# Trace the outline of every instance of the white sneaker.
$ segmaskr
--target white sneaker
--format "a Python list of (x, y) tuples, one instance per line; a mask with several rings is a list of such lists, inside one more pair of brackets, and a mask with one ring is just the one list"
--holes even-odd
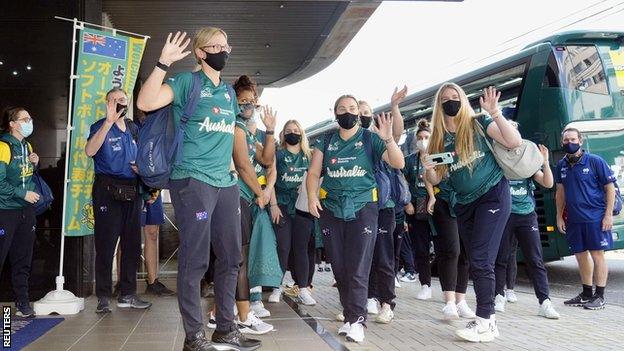
[(271, 325), (262, 321), (255, 315), (253, 311), (249, 311), (246, 322), (241, 322), (239, 318), (237, 321), (240, 332), (245, 334), (249, 334), (260, 335), (268, 333), (274, 329), (273, 325)]
[(258, 318), (266, 318), (271, 316), (271, 313), (264, 306), (263, 302), (261, 301), (255, 301), (250, 303), (250, 308)]
[(395, 288), (401, 288), (401, 285), (399, 281), (398, 277), (395, 277)]
[(513, 289), (509, 290), (505, 290), (505, 295), (507, 302), (511, 303), (515, 303), (519, 300), (518, 299)]
[(560, 317), (559, 313), (555, 310), (550, 299), (545, 299), (539, 308), (538, 315), (549, 319), (559, 319)]
[(367, 310), (368, 314), (372, 314), (375, 315), (379, 313), (378, 303), (377, 299), (373, 298), (369, 298), (368, 300), (367, 298)]
[(495, 311), (500, 312), (505, 312), (505, 309), (506, 299), (504, 296), (500, 295), (496, 295), (495, 300)]
[(349, 322), (345, 322), (338, 330), (338, 335), (342, 336), (346, 336), (350, 330), (350, 324)]
[(457, 305), (452, 301), (447, 303), (446, 304), (442, 311), (444, 315), (444, 319), (447, 320), (452, 320), (459, 319), (459, 315)]
[(463, 300), (456, 305), (458, 313), (461, 318), (465, 318), (470, 319), (477, 317), (476, 316), (475, 312), (469, 307), (466, 301), (467, 300)]
[(499, 334), (496, 326), (495, 321), (481, 318), (477, 317), (475, 321), (469, 322), (465, 329), (461, 329), (456, 331), (456, 336), (464, 340), (472, 342), (490, 342), (494, 340)]
[(345, 317), (344, 317), (343, 313), (338, 313), (336, 316), (336, 320), (340, 322), (344, 322), (345, 321)]
[(298, 298), (301, 303), (302, 304), (306, 306), (312, 306), (316, 305), (317, 302), (315, 301), (311, 295), (310, 291), (308, 288), (304, 288), (299, 291), (299, 293)]
[(416, 282), (416, 275), (412, 273), (406, 273), (400, 280), (400, 281), (410, 283)]
[(422, 285), (420, 291), (417, 293), (416, 298), (416, 299), (423, 300), (427, 300), (432, 298), (432, 289), (427, 285)]
[(378, 323), (385, 324), (389, 324), (392, 320), (394, 318), (394, 314), (389, 304), (383, 303), (381, 309), (375, 320)]
[(207, 324), (207, 327), (210, 329), (216, 329), (216, 319), (215, 314), (211, 311), (209, 314), (209, 320)]
[(281, 288), (274, 288), (268, 299), (268, 302), (271, 303), (279, 303), (282, 292)]
[(360, 316), (356, 322), (350, 325), (350, 327), (349, 331), (346, 336), (347, 341), (355, 342), (359, 343), (364, 341), (364, 327), (362, 323), (364, 322), (364, 318)]

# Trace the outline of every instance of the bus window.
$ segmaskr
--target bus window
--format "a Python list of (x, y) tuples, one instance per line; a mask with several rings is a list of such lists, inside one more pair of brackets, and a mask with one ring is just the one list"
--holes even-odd
[(608, 91), (603, 65), (596, 47), (592, 46), (569, 45), (567, 46), (560, 46), (556, 47), (554, 52), (561, 69), (560, 79), (567, 88), (573, 90), (577, 90), (592, 93), (607, 95)]
[(559, 72), (559, 68), (557, 62), (553, 53), (552, 52), (549, 56), (543, 83), (543, 88), (558, 88), (561, 86), (559, 78), (560, 73)]

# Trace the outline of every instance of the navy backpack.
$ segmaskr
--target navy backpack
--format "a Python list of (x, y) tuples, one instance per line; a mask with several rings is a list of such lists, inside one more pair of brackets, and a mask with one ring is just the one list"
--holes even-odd
[(52, 207), (51, 206), (54, 199), (51, 189), (48, 185), (39, 174), (38, 172), (34, 172), (32, 178), (35, 185), (35, 192), (40, 195), (39, 200), (33, 205), (37, 216), (42, 214)]
[(191, 89), (177, 131), (173, 122), (173, 108), (170, 104), (147, 114), (143, 126), (139, 129), (138, 134), (136, 163), (140, 177), (148, 187), (156, 189), (163, 189), (168, 187), (172, 166), (179, 164), (182, 158), (184, 134), (185, 127), (189, 119), (194, 113), (199, 102), (201, 87), (201, 71), (193, 72), (193, 80)]

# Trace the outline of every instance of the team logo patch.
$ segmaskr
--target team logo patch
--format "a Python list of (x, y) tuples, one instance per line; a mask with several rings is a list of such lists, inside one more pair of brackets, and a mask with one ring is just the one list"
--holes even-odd
[(329, 228), (324, 228), (323, 230), (322, 228), (322, 233), (324, 236), (328, 236), (330, 233), (330, 232)]
[(590, 172), (589, 168), (585, 168), (582, 170), (583, 174), (587, 175), (588, 173), (589, 175), (589, 170)]
[(336, 164), (337, 163), (337, 159), (336, 158), (332, 158), (331, 160), (331, 164)]
[(289, 166), (289, 170), (290, 172), (294, 172), (295, 170), (295, 168), (291, 166), (290, 168)]
[(231, 100), (230, 94), (227, 92), (223, 94), (225, 95), (224, 96), (227, 101), (230, 102)]
[(100, 206), (100, 212), (107, 212), (108, 209), (107, 206)]
[(220, 108), (218, 107), (213, 107), (212, 112), (215, 114), (219, 114), (220, 112)]
[(4, 229), (0, 229), (0, 236), (4, 236), (5, 234), (5, 230)]
[(203, 89), (200, 94), (200, 98), (209, 98), (213, 97), (213, 96), (212, 92), (208, 89)]
[(360, 149), (363, 145), (363, 142), (361, 141), (357, 141), (359, 142), (356, 142), (354, 146), (355, 146), (356, 149)]
[(197, 221), (200, 221), (207, 220), (208, 216), (206, 211), (201, 211), (203, 212), (198, 212), (196, 213), (196, 217)]

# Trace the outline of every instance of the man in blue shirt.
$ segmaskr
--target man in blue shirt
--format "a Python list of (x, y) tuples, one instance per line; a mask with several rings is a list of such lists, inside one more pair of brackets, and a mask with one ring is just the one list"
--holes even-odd
[(136, 296), (136, 276), (141, 248), (141, 231), (140, 224), (142, 200), (139, 194), (139, 183), (134, 164), (138, 147), (134, 138), (136, 126), (125, 122), (128, 102), (127, 94), (122, 89), (114, 88), (106, 94), (106, 117), (95, 122), (91, 127), (85, 150), (86, 154), (94, 159), (95, 177), (92, 192), (93, 210), (95, 223), (94, 234), (96, 253), (96, 294), (98, 298), (96, 313), (109, 313), (112, 290), (112, 264), (118, 237), (120, 237), (121, 258), (120, 279), (120, 295), (117, 302), (117, 308), (134, 308), (143, 309), (151, 307), (151, 303), (143, 301)]
[[(613, 224), (613, 209), (615, 201), (615, 178), (605, 160), (598, 156), (582, 150), (583, 139), (580, 131), (574, 128), (566, 128), (562, 134), (562, 146), (566, 154), (563, 159), (558, 162), (555, 177), (557, 185), (556, 199), (557, 211), (557, 223), (559, 231), (565, 234), (569, 244), (570, 251), (575, 254), (579, 267), (583, 288), (582, 292), (577, 296), (564, 302), (567, 306), (582, 306), (587, 309), (595, 310), (605, 308), (604, 292), (608, 275), (608, 268), (604, 255), (604, 251), (612, 248), (613, 242), (611, 231)], [(596, 280), (596, 291), (592, 292), (594, 272)], [(564, 208), (567, 213), (567, 218), (563, 218)]]

